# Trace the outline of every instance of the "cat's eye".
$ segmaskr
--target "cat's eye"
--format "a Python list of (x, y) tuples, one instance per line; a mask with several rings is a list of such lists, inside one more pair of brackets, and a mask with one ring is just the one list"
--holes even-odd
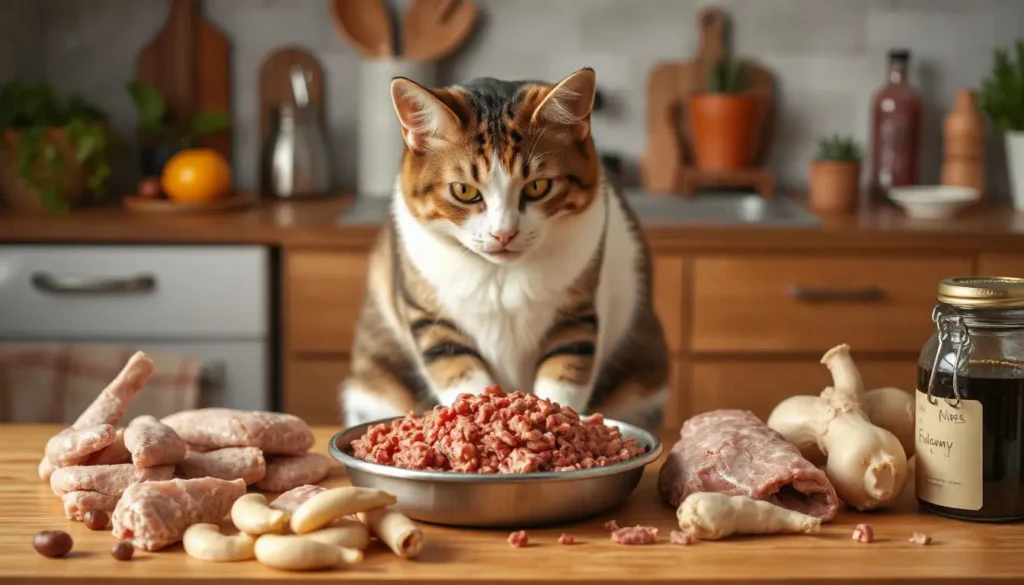
[(535, 200), (546, 196), (551, 190), (553, 183), (550, 179), (538, 179), (529, 183), (523, 188), (522, 193), (526, 198)]
[(449, 190), (452, 196), (461, 203), (474, 203), (480, 201), (481, 197), (478, 189), (472, 186), (462, 183), (451, 183), (449, 186)]

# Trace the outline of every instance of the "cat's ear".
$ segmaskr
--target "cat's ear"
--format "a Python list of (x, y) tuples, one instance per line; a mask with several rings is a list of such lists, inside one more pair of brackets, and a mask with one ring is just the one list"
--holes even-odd
[(552, 88), (533, 113), (532, 118), (533, 123), (544, 123), (565, 126), (575, 139), (582, 140), (590, 134), (590, 119), (596, 92), (596, 74), (592, 68), (583, 68), (570, 75)]
[(418, 151), (426, 150), (455, 135), (460, 125), (459, 119), (450, 108), (428, 89), (406, 78), (396, 77), (391, 84), (391, 94), (395, 110), (402, 126), (403, 137), (411, 150)]

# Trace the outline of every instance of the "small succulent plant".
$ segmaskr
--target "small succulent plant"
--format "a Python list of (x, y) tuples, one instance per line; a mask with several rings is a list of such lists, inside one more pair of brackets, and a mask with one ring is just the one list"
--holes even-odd
[(728, 94), (740, 93), (746, 90), (749, 82), (749, 65), (743, 61), (726, 57), (718, 61), (711, 69), (709, 77), (709, 92), (713, 93)]
[(819, 161), (840, 162), (859, 162), (862, 157), (861, 149), (852, 137), (836, 134), (829, 136), (825, 136), (818, 141), (818, 148), (815, 160)]

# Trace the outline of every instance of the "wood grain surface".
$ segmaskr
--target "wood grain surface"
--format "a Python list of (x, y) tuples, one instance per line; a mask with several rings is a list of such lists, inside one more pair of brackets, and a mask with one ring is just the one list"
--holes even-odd
[[(940, 583), (1012, 583), (1024, 581), (1024, 537), (1018, 524), (966, 523), (920, 514), (909, 490), (892, 511), (869, 514), (842, 513), (818, 535), (751, 537), (681, 547), (663, 540), (657, 545), (628, 547), (612, 543), (600, 524), (614, 517), (620, 525), (637, 524), (656, 526), (664, 538), (675, 525), (674, 511), (658, 502), (655, 486), (657, 464), (651, 466), (627, 503), (618, 509), (576, 524), (529, 531), (531, 545), (519, 550), (506, 544), (507, 531), (457, 529), (422, 524), (427, 544), (418, 560), (401, 560), (375, 542), (367, 552), (365, 562), (357, 568), (300, 574), (271, 570), (253, 561), (219, 564), (188, 558), (179, 545), (158, 553), (138, 552), (130, 563), (114, 561), (108, 552), (114, 540), (109, 531), (91, 532), (81, 524), (64, 520), (60, 502), (36, 476), (35, 467), (46, 439), (57, 428), (36, 426), (1, 426), (0, 431), (0, 465), (4, 481), (0, 483), (0, 580), (39, 583), (99, 583), (116, 579), (116, 583), (230, 583), (333, 579), (351, 583), (543, 583), (632, 584), (655, 583), (720, 584), (842, 583), (920, 585)], [(31, 549), (32, 534), (47, 529), (68, 531), (76, 543), (71, 557), (61, 559), (46, 559)], [(864, 521), (874, 526), (877, 542), (865, 546), (849, 539), (854, 524)], [(914, 545), (906, 540), (914, 531), (926, 532), (934, 538), (930, 546)], [(317, 449), (323, 451), (334, 429), (317, 428)], [(556, 540), (563, 531), (575, 535), (579, 544), (572, 546), (557, 545)], [(324, 485), (345, 484), (342, 469), (336, 469)]]

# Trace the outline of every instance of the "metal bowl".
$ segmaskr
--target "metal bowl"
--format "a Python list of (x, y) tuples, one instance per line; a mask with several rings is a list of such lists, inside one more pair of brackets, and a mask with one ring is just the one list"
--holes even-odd
[(623, 503), (639, 483), (645, 466), (658, 459), (663, 445), (656, 436), (636, 426), (608, 419), (604, 423), (619, 427), (623, 436), (636, 439), (648, 452), (633, 459), (605, 467), (559, 472), (542, 472), (522, 474), (488, 474), (418, 471), (364, 461), (351, 456), (351, 443), (364, 434), (370, 425), (390, 422), (393, 418), (371, 422), (350, 428), (331, 437), (329, 453), (345, 466), (353, 485), (380, 489), (397, 496), (399, 509), (409, 517), (423, 522), (466, 527), (521, 528), (569, 522), (602, 513)]

